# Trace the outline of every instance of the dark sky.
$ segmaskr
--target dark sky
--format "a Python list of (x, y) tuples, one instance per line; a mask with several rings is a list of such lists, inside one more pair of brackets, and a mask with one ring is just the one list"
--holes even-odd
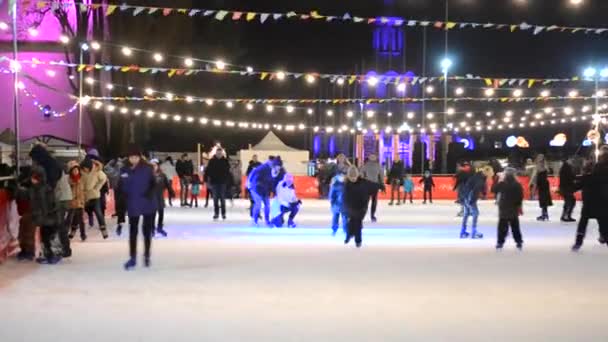
[[(190, 54), (204, 58), (222, 57), (229, 62), (271, 70), (282, 69), (310, 72), (341, 73), (361, 72), (361, 68), (387, 71), (387, 65), (377, 64), (372, 47), (373, 26), (319, 22), (313, 23), (289, 22), (258, 24), (232, 21), (220, 22), (202, 18), (140, 16), (135, 19), (127, 15), (128, 21), (120, 15), (113, 19), (113, 41), (151, 49), (161, 47), (180, 55)], [(501, 77), (568, 77), (580, 74), (585, 65), (608, 65), (608, 34), (600, 35), (545, 33), (535, 36), (528, 32), (510, 33), (506, 31), (465, 29), (449, 31), (449, 54), (455, 62), (453, 72), (457, 74), (480, 74)], [(586, 0), (578, 9), (569, 5), (569, 0), (450, 0), (450, 21), (463, 21), (514, 23), (527, 22), (531, 24), (606, 27), (605, 15), (608, 11), (608, 0)], [(204, 1), (205, 8), (279, 12), (292, 10), (303, 12), (318, 10), (323, 14), (341, 15), (346, 12), (360, 16), (395, 16), (419, 20), (443, 20), (445, 13), (445, 0), (326, 1), (315, 0), (265, 1), (236, 1)], [(198, 96), (231, 97), (336, 97), (349, 96), (348, 92), (327, 84), (309, 87), (296, 80), (281, 84), (240, 78), (195, 76), (188, 80), (157, 78), (152, 84), (159, 89), (166, 88)], [(193, 128), (180, 126), (152, 125), (150, 146), (184, 150), (198, 141), (209, 144), (213, 139), (222, 139), (232, 150), (257, 141), (264, 133)], [(395, 62), (392, 68), (400, 72), (411, 70), (417, 74), (422, 73), (422, 28), (407, 28), (406, 33), (406, 57)], [(437, 74), (444, 47), (444, 32), (429, 28), (428, 33), (427, 65), (429, 74)], [(273, 122), (306, 122), (310, 124), (328, 123), (322, 115), (311, 119), (301, 113), (289, 117), (282, 112), (269, 116), (261, 111), (255, 115)], [(133, 4), (198, 7), (200, 1), (128, 1)], [(307, 147), (310, 140), (297, 134), (281, 134), (288, 142), (299, 147)], [(212, 115), (239, 119), (252, 115), (215, 110)], [(129, 82), (150, 85), (150, 76), (139, 77), (130, 76)], [(208, 114), (205, 107), (194, 111)], [(334, 118), (333, 124), (343, 123), (340, 118)], [(168, 135), (175, 137), (169, 142), (163, 139)]]

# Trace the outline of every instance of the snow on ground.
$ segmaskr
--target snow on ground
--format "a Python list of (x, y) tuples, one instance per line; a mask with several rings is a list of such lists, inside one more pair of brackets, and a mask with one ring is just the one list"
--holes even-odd
[(453, 202), (443, 202), (424, 206), (420, 204), (390, 207), (384, 202), (380, 205), (377, 224), (366, 223), (363, 249), (342, 245), (343, 236), (330, 237), (327, 202), (306, 200), (296, 230), (249, 228), (245, 201), (237, 201), (225, 223), (212, 222), (210, 209), (169, 209), (166, 222), (170, 237), (153, 241), (153, 268), (124, 272), (121, 267), (127, 256), (126, 237), (101, 240), (97, 231), (91, 231), (89, 242), (73, 242), (74, 257), (56, 266), (41, 266), (10, 261), (0, 267), (0, 341), (396, 341), (605, 341), (608, 276), (606, 269), (608, 249), (597, 243), (597, 225), (591, 222), (587, 243), (580, 254), (569, 252), (575, 233), (575, 225), (558, 223), (560, 204), (551, 209), (552, 222), (542, 224), (534, 221), (539, 212), (535, 203), (526, 203), (522, 226), (526, 243), (524, 252), (516, 251), (510, 239), (504, 252), (495, 252), (496, 207), (489, 201), (481, 204), (480, 230), (487, 235), (482, 241), (458, 240), (459, 222)]

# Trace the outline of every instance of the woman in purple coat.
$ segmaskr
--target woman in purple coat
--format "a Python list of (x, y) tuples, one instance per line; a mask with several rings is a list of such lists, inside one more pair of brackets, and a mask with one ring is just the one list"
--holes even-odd
[(144, 263), (145, 267), (150, 267), (150, 252), (152, 236), (154, 229), (154, 221), (157, 205), (154, 193), (155, 183), (155, 179), (152, 166), (145, 161), (142, 157), (141, 151), (136, 148), (131, 148), (128, 154), (128, 163), (120, 172), (121, 181), (120, 184), (121, 190), (126, 199), (130, 230), (129, 242), (130, 258), (124, 265), (126, 270), (130, 270), (136, 266), (137, 237), (138, 233), (140, 216), (143, 216), (144, 254)]

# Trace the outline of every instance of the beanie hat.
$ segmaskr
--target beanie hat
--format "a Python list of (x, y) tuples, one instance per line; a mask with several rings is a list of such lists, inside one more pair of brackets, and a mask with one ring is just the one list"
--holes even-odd
[(88, 158), (86, 158), (80, 163), (80, 167), (83, 168), (89, 169), (89, 170), (93, 168), (93, 163), (92, 159)]

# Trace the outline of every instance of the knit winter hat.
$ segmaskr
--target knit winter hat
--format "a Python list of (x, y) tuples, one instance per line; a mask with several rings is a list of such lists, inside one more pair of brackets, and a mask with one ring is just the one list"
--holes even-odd
[(93, 167), (93, 163), (92, 159), (88, 158), (86, 158), (80, 163), (80, 167), (83, 168), (91, 170)]

